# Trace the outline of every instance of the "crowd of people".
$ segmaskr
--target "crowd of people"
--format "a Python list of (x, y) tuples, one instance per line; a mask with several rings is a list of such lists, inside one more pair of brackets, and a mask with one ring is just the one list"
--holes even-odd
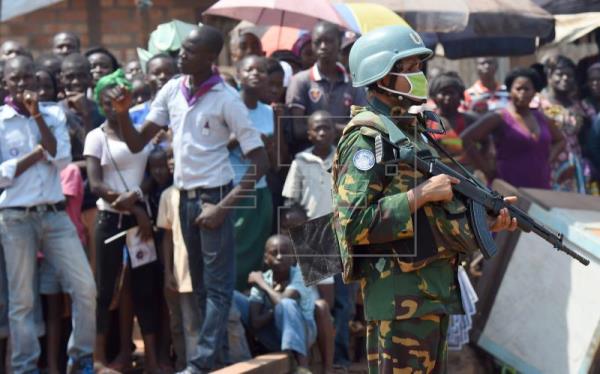
[[(355, 284), (345, 284), (339, 274), (308, 288), (296, 263), (287, 229), (332, 211), (332, 167), (336, 144), (355, 106), (366, 106), (369, 101), (364, 89), (354, 87), (345, 62), (352, 42), (334, 24), (320, 23), (298, 39), (292, 50), (279, 50), (266, 57), (258, 36), (244, 29), (231, 37), (230, 47), (236, 74), (221, 73), (216, 65), (226, 39), (218, 29), (205, 25), (191, 32), (177, 53), (160, 53), (145, 61), (119, 61), (107, 48), (95, 47), (82, 51), (79, 36), (66, 31), (53, 36), (51, 52), (34, 57), (27, 47), (9, 39), (0, 46), (0, 98), (5, 103), (0, 109), (0, 264), (0, 371), (4, 370), (8, 339), (12, 356), (6, 360), (15, 373), (45, 372), (125, 372), (133, 366), (133, 325), (138, 322), (144, 344), (144, 370), (149, 373), (173, 372), (202, 373), (269, 351), (288, 351), (294, 356), (298, 372), (308, 372), (311, 352), (319, 352), (322, 373), (346, 371), (354, 358), (350, 351), (351, 330), (361, 332), (360, 298)], [(488, 183), (500, 178), (513, 185), (598, 195), (600, 155), (600, 56), (590, 57), (579, 63), (558, 55), (532, 67), (515, 68), (499, 83), (495, 58), (482, 57), (477, 60), (478, 81), (468, 88), (457, 73), (443, 70), (430, 77), (429, 107), (444, 120), (431, 124), (433, 134), (447, 151)]]

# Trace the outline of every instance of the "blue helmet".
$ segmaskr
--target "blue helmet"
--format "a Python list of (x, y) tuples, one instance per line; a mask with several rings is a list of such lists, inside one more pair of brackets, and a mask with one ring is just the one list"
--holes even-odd
[(366, 86), (379, 80), (386, 76), (394, 66), (397, 61), (407, 57), (416, 56), (420, 56), (423, 61), (433, 56), (433, 52), (430, 49), (426, 48), (419, 34), (411, 28), (407, 26), (386, 26), (374, 30), (365, 34), (358, 39), (353, 46), (350, 52), (349, 59), (349, 65), (353, 86), (358, 87)]

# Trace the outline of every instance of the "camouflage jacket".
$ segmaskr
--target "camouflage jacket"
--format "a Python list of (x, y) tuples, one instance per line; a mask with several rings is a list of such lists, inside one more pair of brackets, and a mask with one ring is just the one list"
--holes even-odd
[[(450, 203), (430, 203), (425, 205), (413, 215), (410, 211), (406, 192), (423, 181), (425, 177), (407, 164), (398, 164), (395, 168), (375, 163), (374, 138), (380, 134), (387, 136), (387, 130), (378, 115), (364, 108), (353, 107), (353, 118), (346, 127), (338, 146), (333, 167), (333, 225), (343, 263), (345, 281), (360, 281), (363, 294), (367, 320), (409, 319), (429, 314), (462, 313), (456, 270), (458, 253), (476, 250), (476, 245), (465, 216), (466, 206), (456, 198)], [(418, 128), (400, 128), (418, 149), (429, 148), (432, 153), (436, 154), (435, 150), (423, 140)]]

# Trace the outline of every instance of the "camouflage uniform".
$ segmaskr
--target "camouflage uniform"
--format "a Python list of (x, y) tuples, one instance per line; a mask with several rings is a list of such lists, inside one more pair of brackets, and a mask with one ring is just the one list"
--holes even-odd
[[(364, 299), (365, 318), (368, 322), (367, 335), (369, 373), (445, 373), (446, 349), (446, 333), (450, 314), (462, 314), (462, 309), (456, 273), (459, 252), (469, 252), (477, 249), (473, 236), (468, 227), (464, 204), (456, 198), (450, 203), (429, 203), (417, 211), (415, 221), (410, 211), (406, 192), (424, 180), (422, 175), (406, 164), (384, 165), (375, 163), (371, 168), (357, 167), (355, 155), (363, 149), (375, 154), (374, 139), (379, 133), (387, 137), (387, 130), (379, 115), (365, 108), (353, 107), (353, 118), (345, 129), (338, 146), (333, 168), (334, 194), (333, 224), (344, 267), (343, 277), (346, 282), (359, 281)], [(397, 125), (418, 149), (429, 148), (435, 155), (435, 150), (422, 139), (419, 126), (416, 137), (414, 125)], [(380, 112), (389, 113), (389, 109), (379, 102)], [(353, 257), (369, 253), (370, 257)]]

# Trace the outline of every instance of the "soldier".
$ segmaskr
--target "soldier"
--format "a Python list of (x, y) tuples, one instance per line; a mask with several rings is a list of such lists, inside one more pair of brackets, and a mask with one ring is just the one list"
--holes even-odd
[[(344, 282), (359, 281), (364, 299), (365, 318), (368, 322), (367, 337), (369, 373), (444, 373), (446, 363), (446, 333), (450, 314), (463, 313), (456, 274), (459, 253), (469, 253), (478, 250), (464, 215), (465, 205), (452, 194), (452, 185), (459, 181), (449, 175), (439, 175), (428, 179), (406, 164), (396, 164), (394, 170), (375, 162), (374, 138), (380, 134), (389, 138), (389, 133), (401, 131), (415, 147), (435, 152), (424, 136), (425, 128), (409, 115), (408, 108), (425, 102), (427, 98), (427, 80), (421, 70), (423, 61), (432, 56), (432, 51), (426, 48), (418, 34), (407, 26), (388, 26), (363, 35), (351, 49), (349, 63), (354, 87), (367, 87), (368, 107), (353, 107), (351, 121), (345, 128), (337, 149), (333, 167), (334, 199), (333, 225), (344, 265)], [(490, 218), (490, 231), (516, 229), (516, 220), (504, 208), (498, 217)], [(358, 254), (369, 254), (369, 257), (354, 257)]]

